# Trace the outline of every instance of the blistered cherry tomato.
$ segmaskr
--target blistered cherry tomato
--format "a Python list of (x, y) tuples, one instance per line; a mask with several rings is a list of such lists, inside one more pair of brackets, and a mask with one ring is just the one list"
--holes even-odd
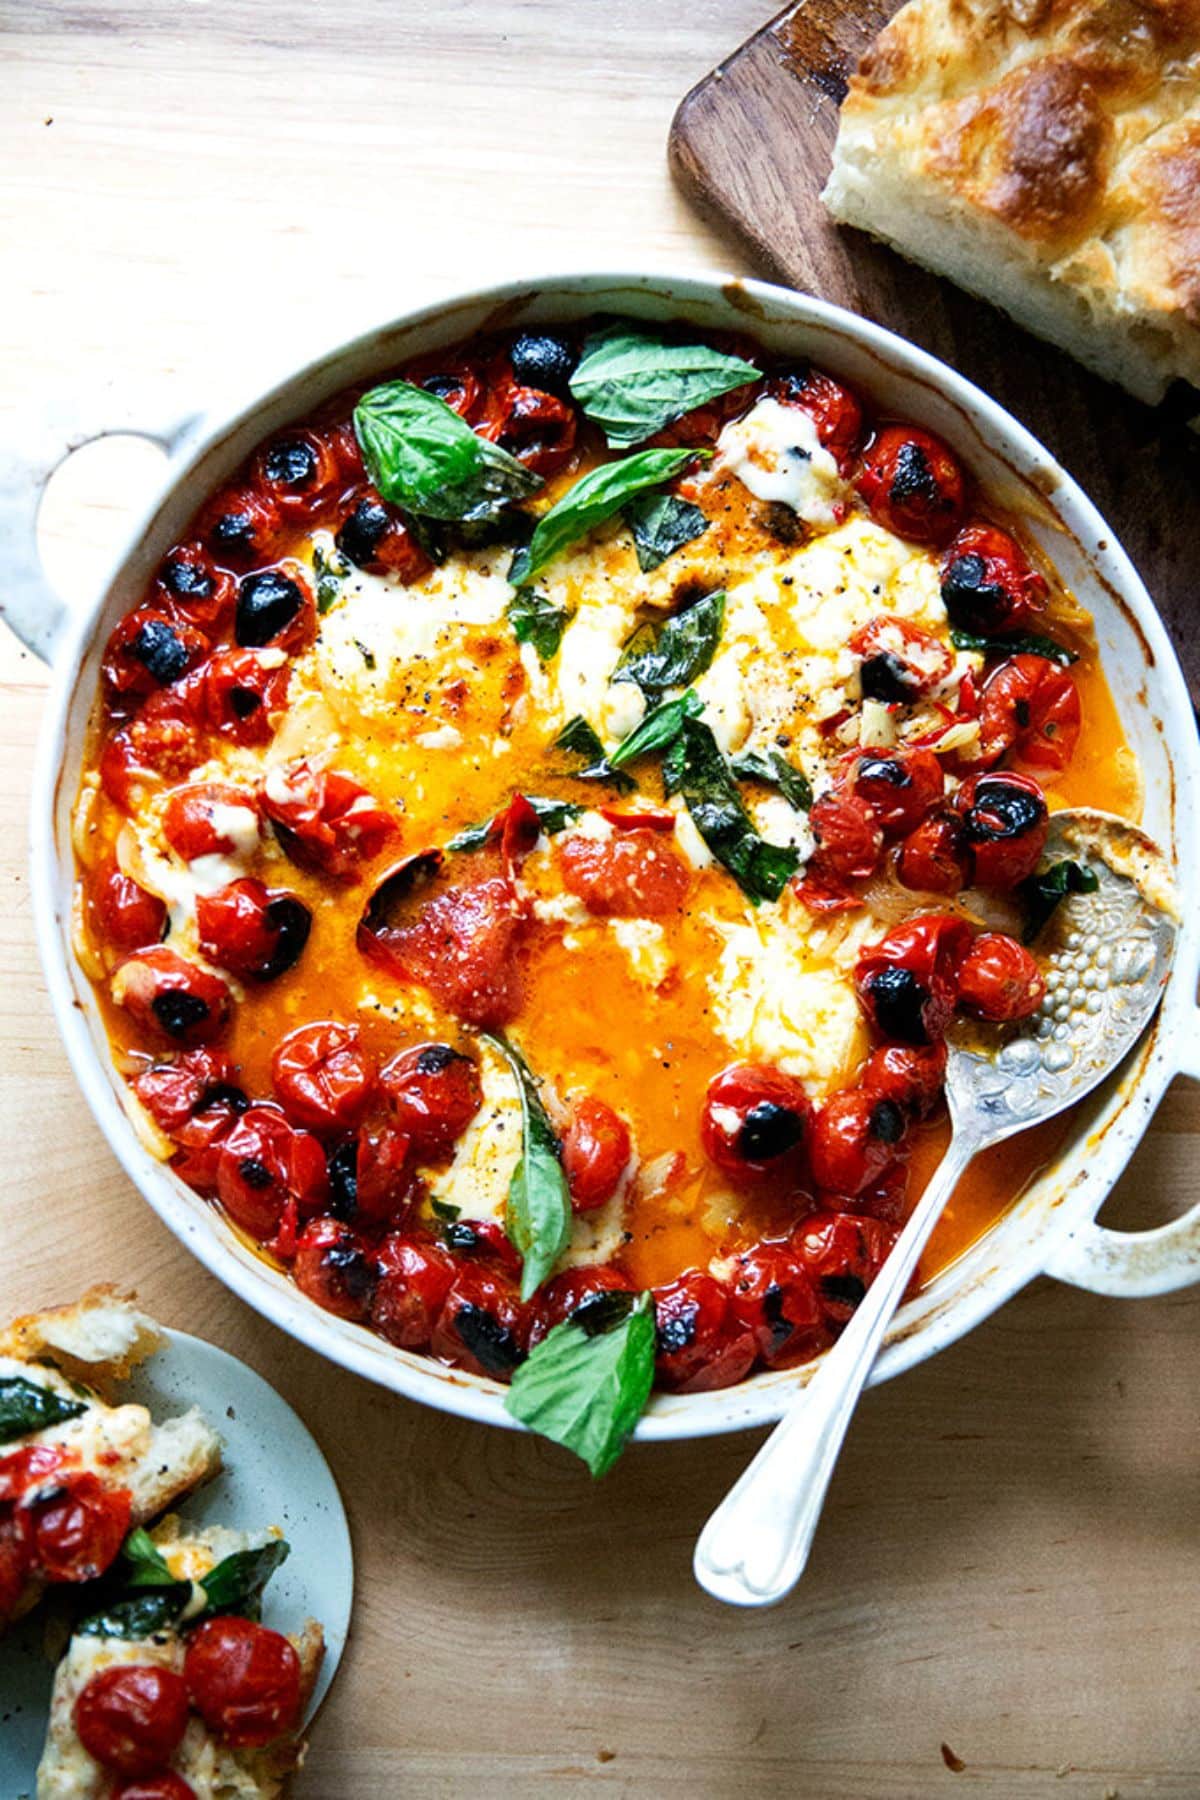
[(864, 950), (855, 969), (858, 995), (871, 1023), (882, 1036), (908, 1045), (922, 1045), (942, 1038), (951, 1020), (955, 1005), (957, 968), (971, 941), (971, 930), (963, 919), (947, 914), (926, 914), (891, 929), (879, 943)]
[(744, 1378), (754, 1363), (756, 1348), (754, 1332), (732, 1312), (728, 1291), (709, 1274), (693, 1268), (670, 1283), (653, 1289), (657, 1331), (657, 1374), (660, 1384), (678, 1392), (698, 1392), (730, 1386)]
[(460, 1268), (439, 1312), (431, 1340), (431, 1353), (443, 1362), (506, 1382), (525, 1354), (529, 1321), (511, 1282), (478, 1268)]
[(254, 1104), (239, 1117), (222, 1142), (217, 1165), (217, 1191), (222, 1204), (237, 1224), (260, 1241), (267, 1241), (279, 1228), (289, 1200), (303, 1216), (319, 1211), (328, 1191), (327, 1159), (317, 1137), (293, 1127), (283, 1114), (266, 1105)]
[(173, 1141), (179, 1148), (171, 1164), (185, 1182), (207, 1197), (215, 1196), (221, 1147), (238, 1119), (248, 1110), (250, 1102), (243, 1090), (234, 1084), (216, 1085), (201, 1095), (190, 1117), (172, 1132)]
[(153, 608), (138, 608), (123, 616), (111, 634), (103, 657), (102, 674), (111, 692), (120, 695), (146, 695), (177, 682), (209, 652), (209, 640), (196, 628)]
[(852, 1315), (893, 1247), (898, 1234), (896, 1228), (876, 1219), (844, 1212), (817, 1212), (802, 1222), (793, 1235), (794, 1248), (812, 1278), (824, 1310), (831, 1323), (843, 1323)]
[(374, 858), (397, 829), (395, 817), (349, 776), (304, 759), (269, 771), (262, 788), (262, 810), (272, 822), (284, 850), (297, 865), (342, 879), (355, 879), (363, 862)]
[(205, 509), (200, 523), (204, 546), (221, 566), (243, 569), (270, 563), (278, 546), (282, 524), (279, 506), (273, 498), (250, 484), (228, 488), (218, 494)]
[(859, 402), (849, 390), (819, 369), (805, 367), (770, 378), (767, 384), (767, 394), (782, 404), (796, 406), (808, 414), (815, 424), (818, 440), (834, 457), (842, 474), (847, 475), (862, 434), (862, 411)]
[(105, 793), (126, 812), (134, 811), (142, 799), (162, 782), (181, 781), (204, 755), (203, 740), (189, 701), (174, 688), (148, 696), (137, 716), (108, 738), (100, 757), (99, 773)]
[(875, 1097), (893, 1102), (907, 1115), (918, 1118), (926, 1117), (934, 1108), (942, 1096), (948, 1057), (945, 1043), (941, 1041), (924, 1047), (897, 1045), (881, 1046), (872, 1052), (863, 1067), (860, 1078), (861, 1087)]
[(134, 1077), (131, 1084), (138, 1098), (164, 1132), (173, 1136), (206, 1101), (217, 1095), (227, 1094), (234, 1086), (234, 1065), (224, 1053), (210, 1048), (197, 1048), (166, 1062), (156, 1064)]
[(366, 1317), (373, 1299), (377, 1275), (375, 1264), (363, 1241), (351, 1227), (334, 1218), (322, 1217), (309, 1224), (298, 1239), (293, 1267), (293, 1275), (301, 1291), (323, 1308), (343, 1318), (361, 1320)]
[(87, 884), (89, 908), (95, 928), (107, 946), (126, 952), (155, 944), (162, 938), (167, 916), (165, 902), (122, 873), (114, 860), (107, 860), (90, 873)]
[(386, 1064), (379, 1077), (399, 1129), (408, 1137), (418, 1154), (439, 1154), (450, 1149), (478, 1112), (483, 1097), (477, 1065), (471, 1058), (442, 1043), (429, 1043), (401, 1052)]
[(594, 1097), (584, 1097), (572, 1104), (569, 1123), (562, 1141), (562, 1162), (569, 1186), (573, 1210), (580, 1213), (598, 1209), (614, 1197), (630, 1159), (632, 1144), (627, 1122), (608, 1104)]
[(737, 1256), (730, 1280), (730, 1307), (732, 1315), (752, 1332), (759, 1358), (769, 1367), (784, 1367), (812, 1358), (827, 1340), (823, 1316), (810, 1276), (789, 1243), (763, 1243)]
[(941, 593), (951, 625), (972, 634), (985, 636), (1027, 627), (1045, 602), (1048, 587), (1043, 577), (1031, 568), (1021, 546), (1007, 533), (992, 525), (975, 523), (960, 531), (944, 554), (941, 575)]
[(156, 596), (160, 605), (211, 635), (221, 626), (231, 611), (236, 589), (234, 579), (227, 571), (218, 569), (209, 553), (197, 541), (173, 547), (160, 566), (155, 581)]
[(277, 648), (290, 654), (306, 647), (314, 638), (316, 626), (315, 603), (306, 572), (296, 563), (286, 562), (245, 576), (240, 580), (235, 617), (235, 639), (242, 648)]
[(391, 895), (399, 882), (401, 907), (406, 916), (413, 896), (407, 863), (383, 878), (365, 912), (357, 934), (360, 951), (432, 992), (450, 1012), (467, 1023), (492, 1028), (508, 1023), (520, 1008), (523, 990), (517, 951), (527, 923), (527, 908), (508, 878), (495, 876), (467, 885), (448, 887), (416, 907), (410, 922), (394, 922)]
[(954, 795), (953, 807), (963, 821), (963, 840), (972, 855), (975, 881), (983, 887), (1012, 888), (1035, 871), (1049, 830), (1049, 811), (1041, 788), (1031, 777), (1005, 772), (969, 777)]
[(404, 369), (404, 380), (429, 392), (471, 423), (479, 422), (484, 399), (484, 387), (478, 365), (464, 357), (435, 351), (413, 361)]
[(253, 470), (256, 483), (275, 505), (284, 519), (305, 523), (315, 520), (339, 490), (344, 479), (335, 444), (330, 437), (305, 427), (292, 427), (269, 441), (255, 456)]
[(922, 820), (903, 840), (896, 863), (896, 873), (902, 884), (915, 891), (943, 894), (958, 893), (969, 881), (970, 854), (963, 840), (962, 822), (956, 814), (946, 809), (939, 809)]
[(301, 1665), (295, 1648), (284, 1635), (242, 1617), (224, 1617), (204, 1621), (188, 1639), (183, 1678), (191, 1702), (212, 1731), (234, 1748), (263, 1746), (298, 1728), (301, 1706)]
[(22, 1522), (33, 1563), (51, 1582), (78, 1582), (95, 1579), (113, 1564), (130, 1524), (132, 1499), (128, 1489), (105, 1487), (95, 1475), (86, 1472), (65, 1477), (62, 1490), (30, 1507)]
[(944, 778), (942, 768), (936, 756), (929, 750), (899, 748), (894, 750), (866, 751), (856, 757), (850, 769), (847, 784), (855, 795), (871, 807), (886, 837), (895, 837), (907, 834), (944, 794)]
[(265, 744), (271, 737), (286, 706), (290, 667), (278, 649), (239, 648), (215, 653), (197, 672), (196, 706), (199, 718), (209, 729), (242, 745)]
[(218, 783), (201, 783), (175, 788), (167, 798), (162, 815), (162, 830), (167, 843), (184, 861), (191, 862), (202, 856), (215, 855), (229, 856), (248, 847), (257, 849), (258, 839), (257, 801), (250, 791)]
[(173, 951), (159, 945), (139, 952), (125, 960), (113, 975), (111, 989), (114, 1001), (128, 1011), (140, 1027), (177, 1044), (189, 1046), (209, 1042), (225, 1028), (231, 998), (226, 984), (212, 973), (184, 960)]
[(120, 1782), (112, 1791), (111, 1800), (199, 1800), (192, 1785), (175, 1771), (166, 1770), (160, 1773)]
[(623, 1273), (606, 1264), (568, 1269), (547, 1283), (534, 1298), (529, 1343), (531, 1349), (545, 1337), (551, 1329), (571, 1318), (577, 1318), (582, 1326), (602, 1326), (613, 1318), (616, 1304), (606, 1297), (616, 1294), (633, 1294), (633, 1284)]
[[(412, 1194), (413, 1178), (410, 1140), (396, 1123), (382, 1094), (377, 1094), (370, 1104), (349, 1150), (343, 1146), (339, 1157), (349, 1164), (349, 1170), (339, 1167), (338, 1152), (330, 1163), (342, 1186), (341, 1202), (333, 1210), (358, 1225), (371, 1229), (394, 1221), (408, 1204)], [(344, 1204), (351, 1198), (346, 1186), (352, 1186), (352, 1204)], [(346, 1172), (353, 1174), (351, 1184), (345, 1182)]]
[(61, 1445), (35, 1443), (10, 1451), (0, 1459), (0, 1503), (7, 1504), (26, 1498), (34, 1488), (49, 1491), (52, 1485), (56, 1490), (64, 1485), (60, 1479), (51, 1484), (51, 1479), (70, 1469), (76, 1459), (74, 1453)]
[(873, 619), (850, 636), (849, 648), (861, 658), (860, 677), (862, 696), (889, 704), (909, 704), (941, 685), (954, 669), (953, 649), (941, 638), (905, 619), (884, 615)]
[(504, 1224), (497, 1218), (485, 1219), (454, 1220), (444, 1227), (445, 1243), (458, 1259), (489, 1264), (499, 1272), (515, 1277), (521, 1272), (521, 1257), (508, 1235)]
[(794, 1181), (801, 1167), (811, 1107), (800, 1081), (767, 1064), (740, 1063), (723, 1069), (708, 1085), (701, 1120), (701, 1137), (705, 1153), (722, 1171), (744, 1184), (767, 1179)]
[(621, 833), (605, 840), (572, 834), (560, 843), (559, 855), (565, 888), (582, 900), (590, 911), (600, 916), (660, 918), (680, 910), (693, 881), (688, 867), (670, 843), (658, 835)]
[(941, 544), (952, 535), (962, 514), (965, 497), (964, 473), (952, 451), (934, 434), (909, 425), (888, 425), (880, 429), (866, 450), (858, 482), (858, 489), (876, 521), (887, 530), (921, 544)]
[(243, 877), (210, 894), (201, 894), (196, 901), (196, 914), (199, 946), (206, 957), (236, 975), (259, 981), (271, 981), (294, 966), (307, 942), (311, 926), (311, 911), (297, 896), (284, 890), (269, 890), (258, 878)]
[(1038, 1010), (1045, 993), (1045, 983), (1036, 960), (1023, 946), (1005, 934), (991, 932), (979, 934), (958, 969), (959, 1001), (968, 1011), (986, 1020), (1004, 1022), (1030, 1017)]
[(30, 1553), (16, 1518), (11, 1514), (0, 1513), (0, 1625), (13, 1617), (27, 1581), (31, 1565)]
[(891, 1100), (863, 1088), (851, 1088), (833, 1094), (817, 1112), (812, 1123), (809, 1148), (810, 1165), (815, 1182), (823, 1190), (852, 1197), (863, 1191), (900, 1155), (908, 1124), (903, 1109)]
[(357, 1027), (332, 1020), (303, 1025), (290, 1033), (280, 1042), (272, 1058), (271, 1077), (275, 1093), (294, 1122), (315, 1131), (332, 1132), (352, 1129), (362, 1117), (375, 1081), (374, 1063), (362, 1046)]
[(340, 525), (335, 538), (337, 549), (355, 566), (372, 573), (394, 575), (407, 586), (426, 576), (433, 565), (397, 510), (386, 503), (374, 488), (368, 487), (360, 494)]
[(1082, 723), (1082, 710), (1077, 686), (1068, 671), (1043, 656), (1021, 654), (999, 665), (984, 685), (981, 704), (981, 749), (990, 761), (1011, 750), (1024, 764), (1059, 771), (1067, 767), (1073, 757)]
[(562, 399), (536, 388), (512, 383), (504, 388), (494, 430), (495, 440), (526, 466), (546, 479), (557, 474), (571, 463), (575, 445), (577, 423), (574, 407)]
[(147, 1775), (162, 1767), (181, 1741), (188, 1722), (188, 1694), (183, 1677), (171, 1670), (154, 1664), (118, 1664), (101, 1670), (86, 1683), (74, 1704), (74, 1726), (85, 1751), (108, 1770), (131, 1775)]
[(838, 882), (866, 879), (876, 872), (882, 859), (884, 835), (873, 808), (859, 796), (835, 790), (816, 800), (809, 813), (809, 821), (817, 847), (807, 866), (806, 877), (813, 880)]
[(378, 1255), (379, 1278), (371, 1310), (371, 1326), (390, 1342), (404, 1349), (419, 1350), (428, 1348), (437, 1319), (456, 1276), (455, 1263), (440, 1245), (395, 1234), (384, 1240)]

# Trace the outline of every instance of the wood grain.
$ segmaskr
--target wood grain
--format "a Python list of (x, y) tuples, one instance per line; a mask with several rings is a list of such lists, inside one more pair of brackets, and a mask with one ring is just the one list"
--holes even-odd
[[(635, 1451), (601, 1487), (549, 1446), (464, 1425), (377, 1392), (279, 1334), (214, 1282), (159, 1225), (121, 1173), (78, 1100), (37, 974), (24, 865), (29, 766), (46, 677), (8, 637), (0, 641), (0, 1098), (0, 1308), (21, 1310), (105, 1277), (135, 1282), (151, 1310), (244, 1356), (300, 1410), (332, 1460), (350, 1509), (360, 1578), (354, 1633), (295, 1800), (422, 1800), (611, 1792), (721, 1800), (921, 1800), (962, 1791), (1008, 1800), (1195, 1800), (1200, 1791), (1194, 1655), (1198, 1565), (1195, 1489), (1200, 1309), (1193, 1294), (1121, 1306), (1041, 1282), (957, 1348), (867, 1401), (834, 1488), (806, 1587), (779, 1611), (751, 1618), (720, 1610), (691, 1584), (694, 1533), (754, 1446), (747, 1438)], [(727, 264), (731, 253), (697, 224), (668, 183), (662, 147), (679, 94), (761, 18), (757, 0), (517, 0), (404, 8), (385, 0), (345, 0), (336, 8), (158, 0), (30, 0), (9, 10), (0, 134), (3, 402), (9, 422), (133, 388), (157, 417), (268, 377), (304, 348), (460, 284), (552, 264)], [(145, 472), (109, 450), (72, 463), (56, 495), (47, 543), (65, 583), (86, 593)], [(1195, 1095), (1176, 1092), (1124, 1181), (1121, 1204), (1144, 1216), (1200, 1198)], [(941, 1758), (943, 1740), (967, 1767), (954, 1776)]]
[(1200, 561), (1200, 443), (1171, 401), (1152, 411), (1015, 326), (1006, 316), (855, 231), (834, 226), (819, 202), (837, 130), (837, 108), (858, 55), (896, 8), (892, 0), (806, 0), (788, 8), (688, 94), (673, 121), (669, 148), (676, 178), (706, 216), (732, 230), (758, 266), (786, 283), (819, 294), (890, 327), (938, 356), (992, 394), (1039, 437), (1084, 487), (1127, 549), (1172, 633), (1195, 700), (1200, 701), (1200, 646), (1194, 572)]

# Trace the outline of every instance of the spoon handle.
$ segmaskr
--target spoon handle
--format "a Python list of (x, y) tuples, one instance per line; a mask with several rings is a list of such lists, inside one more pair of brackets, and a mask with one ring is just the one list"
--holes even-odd
[(956, 1134), (894, 1248), (846, 1328), (803, 1391), (705, 1525), (696, 1547), (693, 1569), (698, 1583), (717, 1599), (740, 1606), (768, 1606), (786, 1597), (804, 1570), (828, 1485), (850, 1420), (893, 1313), (905, 1293), (921, 1253), (960, 1176), (981, 1144), (969, 1123)]

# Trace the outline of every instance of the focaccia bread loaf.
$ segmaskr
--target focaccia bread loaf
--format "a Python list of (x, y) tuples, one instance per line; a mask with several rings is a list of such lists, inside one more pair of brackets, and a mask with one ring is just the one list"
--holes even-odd
[(1005, 309), (1012, 317), (1149, 403), (1157, 402), (1176, 378), (1200, 387), (1200, 0), (909, 0), (862, 58), (843, 105), (833, 167), (823, 198), (835, 219), (864, 229)]

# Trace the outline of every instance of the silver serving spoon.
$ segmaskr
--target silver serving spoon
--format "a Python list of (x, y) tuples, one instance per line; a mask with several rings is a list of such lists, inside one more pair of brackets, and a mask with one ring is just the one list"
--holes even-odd
[(922, 1251), (967, 1165), (983, 1149), (1058, 1114), (1097, 1086), (1132, 1048), (1151, 1020), (1170, 970), (1176, 935), (1175, 904), (1164, 858), (1144, 832), (1104, 813), (1081, 809), (1053, 815), (1047, 855), (1085, 861), (1099, 879), (1098, 889), (1062, 902), (1037, 944), (1046, 969), (1047, 992), (1040, 1013), (1016, 1026), (955, 1028), (945, 1085), (953, 1134), (950, 1145), (890, 1255), (843, 1333), (783, 1419), (708, 1521), (697, 1543), (693, 1568), (699, 1584), (721, 1601), (744, 1606), (767, 1606), (787, 1596), (803, 1571), (841, 1444), (889, 1323), (909, 1284)]

